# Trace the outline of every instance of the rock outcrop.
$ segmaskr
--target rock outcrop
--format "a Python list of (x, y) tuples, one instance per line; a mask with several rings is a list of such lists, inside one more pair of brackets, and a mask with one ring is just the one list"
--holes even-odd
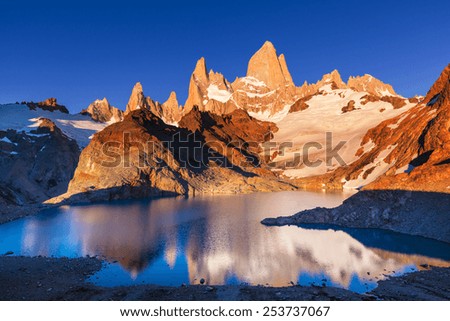
[(85, 115), (89, 115), (93, 120), (104, 123), (111, 122), (117, 122), (123, 120), (123, 112), (117, 108), (110, 105), (107, 99), (103, 98), (102, 100), (96, 100), (87, 107), (86, 109), (82, 110), (81, 114)]
[(52, 112), (55, 111), (60, 111), (60, 112), (68, 114), (69, 112), (67, 108), (63, 105), (61, 105), (57, 103), (57, 99), (52, 97), (45, 100), (37, 103), (31, 102), (22, 102), (23, 105), (27, 105), (30, 109), (35, 110), (37, 109), (35, 108), (40, 108), (40, 109)]
[(158, 102), (153, 100), (149, 97), (145, 96), (142, 85), (138, 81), (133, 89), (127, 105), (124, 115), (126, 115), (135, 110), (143, 109), (151, 111), (155, 115), (162, 119), (166, 124), (172, 125), (176, 125), (181, 118), (184, 113), (183, 109), (179, 106), (178, 101), (176, 97), (176, 93), (172, 91), (168, 99), (165, 103), (161, 104)]
[(189, 191), (186, 179), (188, 174), (170, 152), (163, 142), (170, 142), (171, 136), (178, 130), (174, 127), (166, 125), (162, 120), (154, 115), (147, 109), (136, 109), (128, 113), (123, 121), (111, 125), (93, 136), (90, 144), (82, 151), (74, 176), (69, 185), (66, 196), (76, 200), (90, 199), (94, 200), (122, 198), (132, 198), (156, 195), (170, 195), (185, 194)]
[(286, 225), (323, 224), (330, 224), (345, 227), (386, 229), (403, 233), (431, 238), (450, 243), (450, 216), (448, 212), (450, 205), (450, 194), (403, 191), (362, 191), (344, 201), (341, 206), (334, 208), (317, 208), (300, 212), (292, 216), (265, 219), (261, 222), (266, 225), (275, 225), (279, 226)]

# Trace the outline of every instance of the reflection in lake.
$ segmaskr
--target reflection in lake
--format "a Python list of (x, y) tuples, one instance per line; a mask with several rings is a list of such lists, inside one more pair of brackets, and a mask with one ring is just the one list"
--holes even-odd
[(376, 282), (388, 275), (397, 274), (420, 268), (421, 264), (450, 266), (450, 245), (428, 239), (403, 235), (379, 230), (361, 230), (349, 229), (336, 231), (322, 226), (313, 228), (285, 227), (267, 227), (260, 224), (260, 220), (268, 216), (289, 215), (304, 209), (319, 206), (335, 207), (345, 199), (346, 195), (304, 192), (281, 192), (231, 196), (216, 196), (188, 198), (168, 198), (66, 207), (46, 211), (36, 217), (23, 219), (0, 226), (0, 253), (12, 250), (17, 254), (72, 257), (90, 255), (106, 258), (110, 263), (90, 279), (94, 283), (107, 286), (146, 283), (170, 285), (179, 285), (183, 283), (198, 283), (201, 277), (209, 284), (236, 284), (243, 283), (282, 286), (296, 283), (338, 286), (362, 293), (376, 286)]

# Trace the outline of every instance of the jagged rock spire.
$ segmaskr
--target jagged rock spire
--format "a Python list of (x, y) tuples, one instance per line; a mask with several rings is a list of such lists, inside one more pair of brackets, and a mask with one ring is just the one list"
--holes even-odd
[(269, 88), (274, 89), (287, 85), (293, 85), (292, 78), (288, 70), (284, 55), (277, 56), (276, 50), (272, 43), (267, 40), (263, 45), (251, 58), (248, 64), (247, 75), (249, 77), (253, 77), (264, 82)]
[(148, 109), (148, 106), (146, 98), (144, 94), (142, 86), (140, 82), (137, 82), (133, 88), (129, 101), (126, 107), (125, 114), (125, 115), (134, 110), (139, 109)]

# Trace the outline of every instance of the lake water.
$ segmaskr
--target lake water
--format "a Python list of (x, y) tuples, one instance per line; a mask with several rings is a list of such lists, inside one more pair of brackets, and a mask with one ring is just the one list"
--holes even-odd
[(0, 225), (0, 254), (13, 250), (14, 255), (66, 257), (98, 256), (107, 260), (104, 268), (91, 277), (89, 281), (102, 286), (141, 284), (154, 284), (178, 286), (182, 284), (198, 284), (201, 277), (210, 285), (231, 284), (242, 284), (285, 286), (292, 284), (337, 286), (361, 293), (373, 289), (378, 281), (390, 275), (396, 275), (419, 269), (421, 264), (450, 266), (450, 245), (446, 243), (379, 230), (357, 229), (333, 229), (323, 225), (309, 226), (302, 228), (292, 226), (278, 227), (267, 227), (259, 223), (263, 218), (284, 215), (291, 215), (301, 210), (320, 206), (333, 207), (339, 205), (348, 195), (337, 193), (289, 192), (225, 196), (205, 196), (190, 198), (165, 198), (150, 200), (121, 201), (77, 206), (65, 206), (45, 211), (35, 216)]

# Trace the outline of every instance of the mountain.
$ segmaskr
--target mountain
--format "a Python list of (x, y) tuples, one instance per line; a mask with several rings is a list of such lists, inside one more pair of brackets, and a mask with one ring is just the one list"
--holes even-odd
[(440, 76), (431, 88), (422, 103), (399, 117), (381, 124), (372, 132), (368, 132), (368, 137), (380, 132), (392, 131), (382, 140), (377, 140), (380, 149), (389, 144), (396, 147), (386, 158), (386, 162), (392, 165), (387, 171), (372, 183), (366, 186), (367, 189), (392, 189), (434, 191), (449, 193), (450, 189), (450, 63), (442, 72)]
[(77, 166), (81, 149), (88, 145), (92, 134), (105, 128), (107, 124), (95, 122), (89, 115), (69, 115), (65, 109), (56, 104), (56, 100), (52, 100), (49, 104), (38, 103), (12, 104), (0, 105), (0, 221), (8, 220), (18, 213), (30, 213), (32, 207), (37, 206), (47, 199), (64, 193)]
[[(310, 179), (303, 178), (324, 175), (341, 167), (346, 167), (359, 159), (362, 154), (357, 154), (368, 130), (388, 119), (394, 118), (413, 107), (415, 103), (401, 96), (375, 96), (365, 91), (356, 91), (343, 82), (338, 71), (334, 71), (325, 75), (315, 84), (305, 84), (297, 91), (297, 95), (304, 96), (290, 106), (288, 112), (280, 117), (272, 117), (279, 130), (274, 136), (273, 143), (284, 147), (276, 152), (272, 165), (275, 169), (282, 170), (283, 175), (294, 180), (301, 179), (300, 184), (308, 186), (312, 184)], [(315, 187), (338, 188), (342, 184), (327, 180), (323, 183), (321, 178), (317, 177)], [(337, 147), (342, 141), (342, 145), (339, 149), (339, 159), (334, 158), (327, 161), (327, 147)], [(308, 167), (308, 161), (315, 164)]]
[(277, 57), (276, 50), (272, 43), (267, 40), (260, 49), (251, 57), (249, 62), (246, 76), (255, 78), (265, 83), (271, 90), (289, 86), (294, 86), (291, 75), (288, 70), (284, 55)]
[[(56, 203), (64, 201), (103, 200), (141, 197), (155, 195), (194, 195), (198, 193), (214, 194), (219, 193), (245, 193), (257, 191), (275, 191), (296, 189), (291, 184), (280, 181), (263, 163), (258, 156), (261, 151), (260, 143), (270, 138), (270, 134), (273, 124), (261, 122), (251, 117), (244, 111), (238, 111), (222, 116), (200, 111), (198, 107), (194, 107), (190, 112), (181, 119), (178, 128), (165, 123), (148, 109), (137, 109), (127, 114), (123, 121), (111, 125), (93, 136), (90, 144), (82, 151), (76, 171), (66, 193), (47, 202)], [(249, 144), (250, 137), (255, 143)]]
[(167, 100), (163, 103), (161, 107), (160, 118), (162, 118), (168, 124), (174, 124), (178, 123), (181, 119), (182, 114), (182, 110), (181, 106), (178, 102), (176, 92), (172, 91), (169, 96)]
[(449, 90), (449, 65), (443, 71), (424, 99), (417, 104), (390, 111), (391, 117), (383, 121), (380, 119), (378, 124), (367, 130), (358, 144), (354, 144), (352, 150), (353, 160), (348, 162), (347, 166), (337, 168), (322, 175), (308, 178), (300, 178), (298, 184), (312, 188), (332, 187), (376, 189), (394, 189), (441, 192), (449, 193), (450, 164), (449, 160), (450, 148), (449, 121), (450, 117)]
[(8, 210), (8, 205), (23, 206), (27, 204), (39, 203), (51, 197), (64, 193), (77, 165), (80, 152), (77, 143), (69, 138), (48, 118), (38, 118), (35, 126), (27, 132), (10, 129), (6, 130), (0, 130), (0, 191), (0, 204), (3, 212)]
[[(2, 186), (16, 186), (3, 198), (15, 203), (15, 191), (20, 190), (19, 197), (30, 203), (62, 194), (48, 202), (112, 199), (165, 194), (181, 195), (287, 190), (299, 188), (330, 189), (352, 189), (367, 188), (418, 189), (448, 192), (449, 141), (448, 66), (425, 97), (406, 98), (397, 94), (391, 86), (370, 75), (351, 77), (345, 83), (336, 69), (325, 75), (315, 83), (304, 82), (299, 88), (293, 83), (284, 54), (278, 55), (272, 43), (266, 42), (249, 60), (246, 75), (230, 82), (220, 73), (208, 69), (204, 58), (199, 59), (190, 78), (188, 96), (184, 106), (180, 105), (176, 93), (172, 92), (162, 104), (145, 95), (141, 82), (134, 85), (124, 112), (110, 105), (107, 99), (96, 100), (79, 114), (73, 116), (53, 98), (37, 103), (0, 105), (1, 120), (0, 125), (1, 153), (6, 169), (14, 163), (24, 163), (23, 172), (27, 172), (32, 160), (48, 150), (38, 141), (26, 153), (15, 148), (22, 148), (14, 135), (18, 135), (31, 144), (37, 136), (33, 131), (43, 123), (47, 124), (64, 153), (56, 157), (48, 149), (51, 167), (42, 166), (39, 176), (54, 179), (56, 174), (61, 176), (56, 188), (46, 181), (36, 198), (30, 198), (37, 187), (27, 181), (14, 185), (5, 170), (0, 179)], [(66, 174), (57, 174), (64, 162), (69, 164)], [(431, 179), (433, 184), (426, 184), (425, 179)]]
[(185, 113), (189, 112), (194, 106), (198, 106), (201, 111), (207, 111), (220, 115), (229, 113), (237, 109), (244, 109), (257, 118), (265, 120), (283, 110), (287, 111), (288, 106), (295, 101), (295, 87), (288, 69), (284, 55), (278, 56), (272, 43), (267, 41), (250, 59), (248, 64), (247, 75), (241, 78), (237, 77), (233, 83), (226, 80), (222, 74), (212, 71), (207, 72), (205, 59), (201, 58), (197, 63), (190, 80), (188, 97), (184, 106)]

